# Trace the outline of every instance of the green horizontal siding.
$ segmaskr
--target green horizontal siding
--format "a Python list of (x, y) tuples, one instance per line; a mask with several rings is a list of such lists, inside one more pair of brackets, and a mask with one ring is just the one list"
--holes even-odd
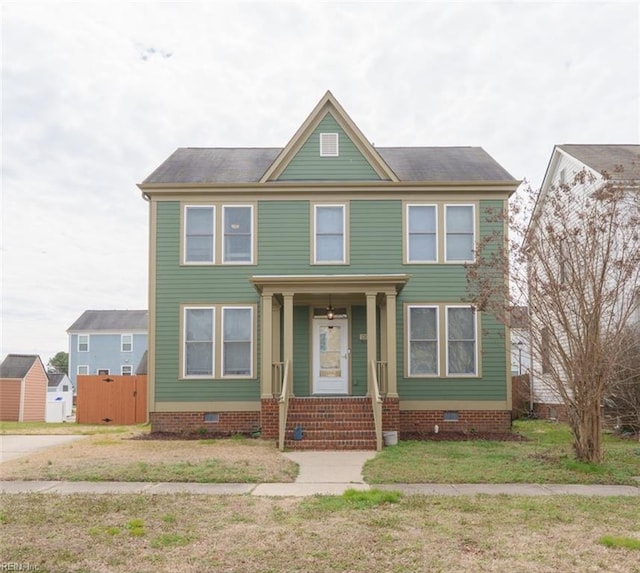
[[(380, 180), (379, 176), (346, 134), (332, 115), (328, 112), (289, 163), (278, 179), (284, 181), (353, 181)], [(319, 133), (339, 133), (339, 157), (320, 157)]]
[[(358, 274), (407, 273), (411, 278), (398, 296), (397, 317), (398, 386), (401, 398), (417, 400), (496, 400), (505, 398), (506, 378), (505, 328), (488, 316), (482, 316), (482, 347), (481, 362), (482, 378), (404, 379), (404, 303), (460, 303), (466, 296), (466, 274), (462, 265), (404, 265), (402, 261), (402, 200), (352, 200), (349, 205), (350, 265), (311, 265), (311, 203), (306, 200), (289, 200), (259, 201), (256, 209), (258, 241), (257, 265), (180, 266), (180, 207), (178, 202), (160, 202), (157, 211), (156, 306), (156, 399), (160, 401), (259, 400), (259, 380), (179, 380), (180, 324), (180, 303), (234, 303), (255, 304), (259, 315), (259, 297), (249, 279), (252, 275), (321, 274)], [(296, 307), (294, 319), (294, 390), (297, 395), (308, 395), (310, 387), (310, 316), (308, 307)], [(359, 334), (366, 332), (366, 313), (363, 305), (351, 308), (351, 378), (353, 394), (360, 395), (366, 393), (366, 342), (359, 341)], [(501, 222), (487, 220), (486, 208), (501, 209), (502, 201), (480, 201), (480, 233), (488, 233), (502, 228)], [(259, 352), (254, 374), (260, 375)], [(259, 350), (259, 320), (257, 326)]]

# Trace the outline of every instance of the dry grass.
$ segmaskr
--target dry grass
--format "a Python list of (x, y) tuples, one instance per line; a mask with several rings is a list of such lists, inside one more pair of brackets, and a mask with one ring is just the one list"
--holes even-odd
[(55, 447), (4, 463), (0, 467), (0, 476), (5, 480), (136, 481), (168, 481), (228, 483), (291, 482), (297, 474), (297, 465), (283, 457), (272, 442), (239, 438), (219, 440), (179, 440), (161, 441), (133, 440), (136, 431), (130, 430), (126, 433), (114, 434), (96, 434), (63, 446)]
[(358, 573), (391, 572), (518, 571), (523, 573), (567, 571), (621, 573), (640, 573), (638, 551), (607, 548), (599, 542), (604, 536), (617, 535), (640, 539), (640, 499), (559, 497), (543, 498), (477, 496), (472, 498), (414, 496), (401, 498), (398, 503), (375, 503), (361, 507), (344, 498), (267, 499), (248, 496), (220, 497), (177, 495), (133, 495), (69, 496), (25, 494), (0, 496), (0, 533), (3, 539), (0, 562), (36, 566), (39, 573), (202, 572), (272, 573), (337, 571)]
[(125, 434), (135, 430), (137, 432), (149, 432), (149, 425), (124, 426), (115, 426), (91, 424), (79, 424), (72, 422), (55, 423), (37, 422), (16, 422), (0, 421), (0, 434), (11, 435), (11, 434), (28, 435), (83, 435), (106, 434)]

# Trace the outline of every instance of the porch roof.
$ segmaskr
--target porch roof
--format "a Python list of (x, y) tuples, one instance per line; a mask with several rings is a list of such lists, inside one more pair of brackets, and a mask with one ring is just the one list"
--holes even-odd
[(407, 274), (341, 274), (339, 275), (254, 275), (250, 279), (257, 291), (261, 293), (270, 294), (290, 292), (295, 293), (340, 293), (345, 294), (349, 293), (384, 292), (399, 292), (411, 277)]

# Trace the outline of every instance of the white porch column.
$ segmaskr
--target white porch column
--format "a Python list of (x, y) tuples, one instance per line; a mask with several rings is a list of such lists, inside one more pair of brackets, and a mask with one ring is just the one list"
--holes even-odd
[(377, 357), (376, 315), (376, 299), (377, 293), (367, 292), (366, 295), (366, 315), (367, 337), (367, 374), (368, 386), (370, 389), (372, 383), (370, 365), (372, 361), (376, 361)]
[(272, 294), (263, 294), (261, 296), (261, 391), (261, 398), (265, 399), (273, 397), (273, 372), (272, 368), (273, 356), (273, 348), (272, 337), (273, 331), (272, 327), (273, 309), (273, 298)]
[(397, 342), (396, 338), (397, 334), (396, 323), (396, 292), (391, 292), (386, 294), (386, 346), (387, 376), (387, 396), (391, 398), (398, 398), (397, 387)]

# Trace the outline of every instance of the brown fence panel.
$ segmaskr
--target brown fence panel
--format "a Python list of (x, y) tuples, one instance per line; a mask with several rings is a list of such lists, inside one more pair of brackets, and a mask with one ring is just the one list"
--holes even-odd
[(76, 419), (77, 423), (125, 425), (146, 422), (146, 406), (147, 384), (146, 376), (122, 376), (108, 375), (92, 376), (80, 375), (77, 379), (77, 392)]

